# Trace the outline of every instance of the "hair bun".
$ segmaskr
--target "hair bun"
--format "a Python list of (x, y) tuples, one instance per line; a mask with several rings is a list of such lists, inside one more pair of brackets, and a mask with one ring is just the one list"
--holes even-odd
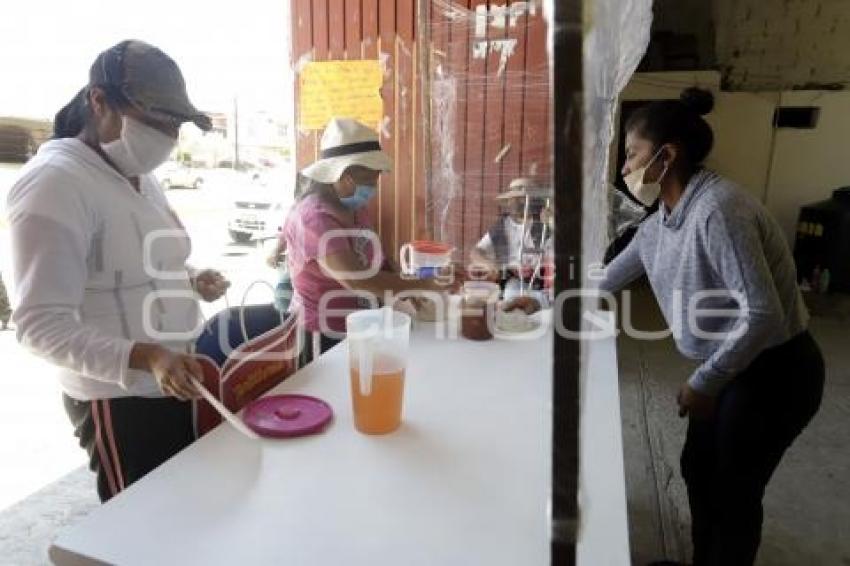
[(683, 105), (701, 116), (709, 114), (714, 109), (714, 95), (708, 90), (696, 87), (691, 87), (684, 90), (680, 95), (680, 100)]

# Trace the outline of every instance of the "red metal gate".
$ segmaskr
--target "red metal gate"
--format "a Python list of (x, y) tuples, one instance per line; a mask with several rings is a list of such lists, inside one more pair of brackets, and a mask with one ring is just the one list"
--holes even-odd
[[(395, 161), (395, 169), (383, 178), (373, 211), (377, 230), (388, 253), (395, 255), (403, 242), (422, 237), (439, 237), (457, 246), (463, 258), (497, 215), (494, 196), (517, 176), (531, 176), (546, 184), (551, 178), (548, 59), (546, 45), (547, 32), (541, 1), (500, 3), (477, 0), (454, 2), (443, 0), (375, 0), (292, 0), (293, 63), (297, 72), (304, 61), (359, 59), (381, 59), (384, 63), (384, 124), (381, 134), (382, 145)], [(299, 169), (316, 158), (318, 147), (318, 132), (298, 130), (296, 154)], [(449, 126), (444, 123), (446, 111), (454, 118)], [(298, 94), (296, 85), (296, 117), (298, 113)]]

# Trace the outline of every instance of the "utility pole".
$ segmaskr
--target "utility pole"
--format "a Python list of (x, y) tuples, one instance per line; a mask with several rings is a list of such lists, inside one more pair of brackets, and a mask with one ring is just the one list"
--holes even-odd
[(238, 101), (236, 96), (234, 94), (233, 103), (233, 117), (234, 125), (233, 123), (234, 139), (234, 150), (233, 169), (239, 169), (239, 136), (238, 113)]

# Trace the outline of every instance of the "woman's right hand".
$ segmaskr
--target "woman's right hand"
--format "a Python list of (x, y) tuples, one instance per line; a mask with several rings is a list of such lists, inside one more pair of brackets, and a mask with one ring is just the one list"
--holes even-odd
[(143, 358), (142, 369), (147, 369), (155, 378), (159, 387), (163, 394), (172, 396), (184, 401), (198, 398), (200, 394), (192, 381), (192, 377), (200, 381), (203, 376), (203, 370), (195, 358), (189, 355), (174, 352), (164, 347), (154, 344), (139, 344), (140, 352)]
[(164, 394), (173, 396), (181, 400), (191, 400), (200, 396), (193, 381), (192, 377), (200, 381), (203, 377), (203, 370), (195, 358), (189, 355), (177, 353), (163, 347), (158, 347), (151, 361), (151, 372), (154, 376), (161, 390)]

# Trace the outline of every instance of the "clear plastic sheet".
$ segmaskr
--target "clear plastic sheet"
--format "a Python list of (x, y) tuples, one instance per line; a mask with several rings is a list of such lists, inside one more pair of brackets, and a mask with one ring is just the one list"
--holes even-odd
[(583, 258), (586, 287), (588, 267), (592, 264), (601, 262), (609, 237), (607, 220), (612, 210), (609, 171), (609, 158), (616, 149), (610, 146), (614, 137), (618, 98), (635, 71), (648, 46), (652, 19), (652, 0), (585, 0), (586, 24), (584, 46), (584, 102), (585, 106), (584, 127)]
[(551, 193), (551, 116), (546, 24), (541, 0), (483, 3), (470, 10), (464, 1), (431, 0), (427, 27), (428, 65), (425, 89), (429, 92), (430, 106), (425, 108), (430, 129), (430, 150), (429, 190), (427, 206), (430, 231), (435, 239), (451, 244), (457, 249), (455, 259), (467, 263), (471, 250), (496, 222), (502, 209), (495, 196), (506, 191), (512, 180), (522, 177), (531, 178), (538, 187)]
[[(498, 217), (499, 208), (494, 198), (516, 177), (532, 177), (543, 187), (551, 187), (551, 112), (546, 22), (543, 1), (487, 3), (469, 9), (464, 1), (432, 0), (429, 5), (427, 90), (430, 94), (430, 106), (426, 107), (431, 132), (428, 207), (429, 232), (437, 239), (455, 245), (462, 259), (467, 259), (469, 251)], [(618, 97), (639, 64), (648, 44), (652, 17), (652, 0), (586, 0), (585, 7), (584, 80), (584, 162), (583, 285), (588, 286), (587, 274), (591, 265), (601, 261), (610, 236), (607, 229), (612, 206), (609, 188), (609, 161)]]
[(618, 238), (630, 228), (639, 224), (647, 214), (646, 209), (629, 198), (623, 193), (615, 188), (613, 185), (609, 185), (609, 192), (611, 196), (611, 213), (609, 229), (609, 234), (611, 238)]

